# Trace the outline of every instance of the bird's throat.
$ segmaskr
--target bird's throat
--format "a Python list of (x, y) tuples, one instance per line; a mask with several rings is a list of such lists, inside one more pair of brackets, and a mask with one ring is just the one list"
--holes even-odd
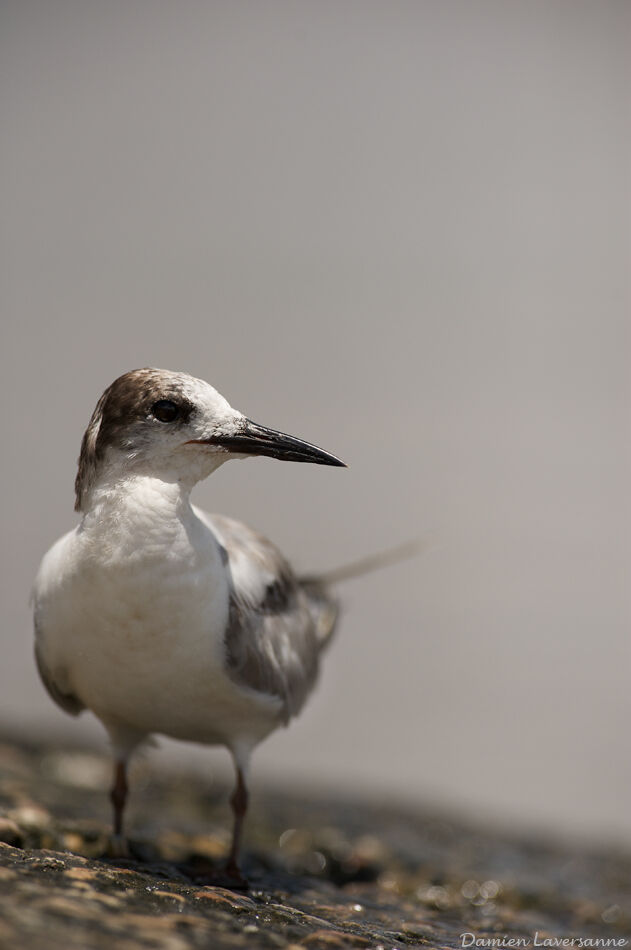
[(123, 552), (131, 549), (138, 554), (144, 549), (152, 550), (158, 546), (172, 544), (190, 529), (196, 519), (190, 503), (190, 488), (176, 481), (169, 482), (153, 476), (134, 475), (120, 480), (98, 484), (91, 493), (90, 504), (82, 520), (81, 531), (96, 543), (100, 540), (119, 555)]

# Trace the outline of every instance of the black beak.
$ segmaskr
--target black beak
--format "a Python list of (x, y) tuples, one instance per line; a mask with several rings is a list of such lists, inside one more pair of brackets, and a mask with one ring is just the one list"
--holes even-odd
[(338, 458), (316, 446), (284, 433), (258, 424), (246, 418), (239, 432), (229, 435), (218, 435), (202, 441), (211, 444), (221, 446), (235, 454), (267, 456), (282, 460), (346, 467), (345, 463)]

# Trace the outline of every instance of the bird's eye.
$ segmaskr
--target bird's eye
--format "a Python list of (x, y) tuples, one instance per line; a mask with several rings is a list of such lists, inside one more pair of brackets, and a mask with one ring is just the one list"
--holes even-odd
[(171, 400), (161, 399), (152, 405), (151, 410), (153, 416), (161, 422), (168, 423), (175, 421), (179, 417), (180, 410), (177, 404)]

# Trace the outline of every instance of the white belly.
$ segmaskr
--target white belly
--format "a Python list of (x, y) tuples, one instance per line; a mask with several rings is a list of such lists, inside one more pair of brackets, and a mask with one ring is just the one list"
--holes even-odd
[(258, 743), (278, 722), (278, 700), (239, 687), (225, 672), (223, 639), (229, 610), (229, 589), (219, 550), (209, 529), (197, 521), (194, 532), (177, 532), (166, 545), (162, 541), (139, 549), (137, 544), (101, 550), (78, 531), (64, 537), (45, 557), (36, 586), (36, 616), (43, 660), (62, 690), (74, 694), (116, 735), (127, 732), (137, 739), (154, 732), (194, 741), (233, 746), (235, 742)]

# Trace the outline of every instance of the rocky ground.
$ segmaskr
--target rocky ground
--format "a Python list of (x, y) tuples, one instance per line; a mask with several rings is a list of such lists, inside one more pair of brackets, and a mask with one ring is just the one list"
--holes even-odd
[(39, 747), (6, 739), (0, 742), (0, 947), (15, 950), (92, 950), (267, 948), (326, 950), (352, 948), (462, 947), (462, 934), (475, 934), (478, 940), (523, 938), (530, 947), (537, 932), (540, 946), (549, 937), (616, 938), (620, 947), (631, 943), (631, 855), (599, 852), (495, 834), (439, 816), (380, 806), (256, 787), (247, 830), (245, 868), (251, 887), (241, 891), (195, 883), (189, 868), (201, 859), (220, 860), (226, 849), (229, 820), (226, 789), (210, 786), (198, 776), (151, 771), (150, 759), (136, 766), (131, 818), (133, 858), (122, 862), (107, 858), (107, 839), (109, 763), (104, 757), (83, 749)]

